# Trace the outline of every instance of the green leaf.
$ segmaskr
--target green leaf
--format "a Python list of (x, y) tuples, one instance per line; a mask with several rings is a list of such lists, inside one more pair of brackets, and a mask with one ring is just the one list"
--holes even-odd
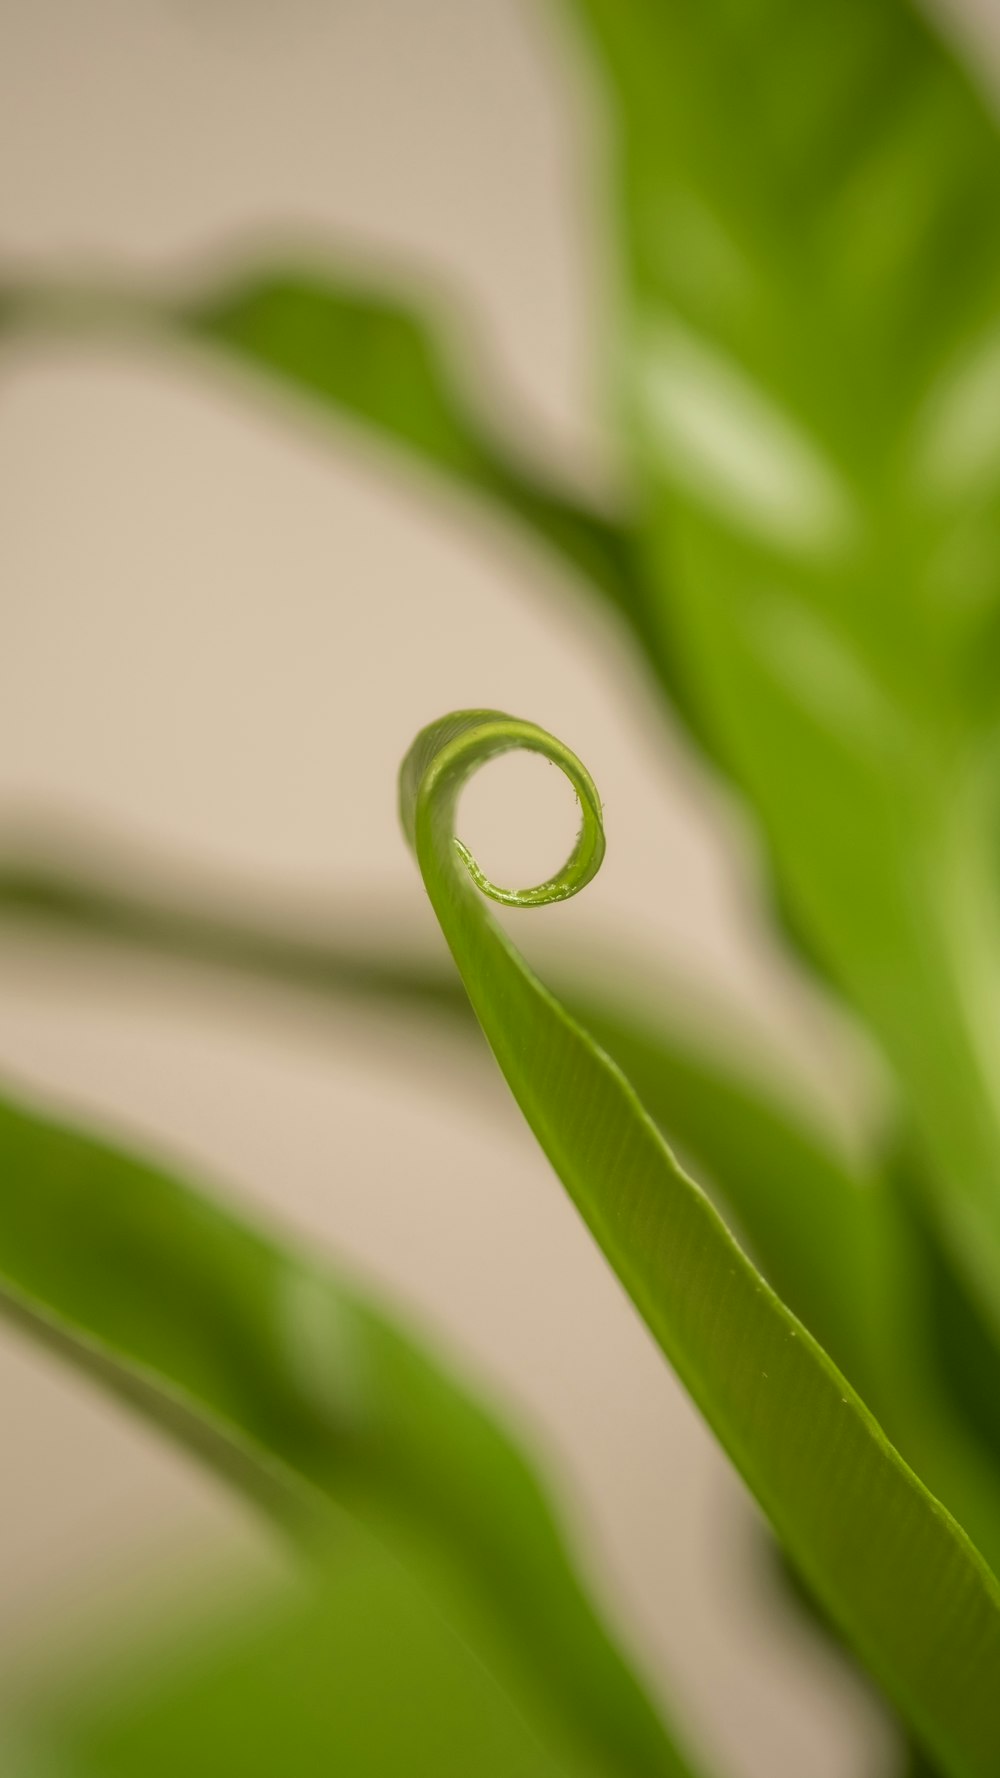
[(415, 309), (385, 295), (338, 282), (328, 272), (288, 268), (249, 276), (241, 283), (176, 310), (171, 319), (187, 333), (228, 353), (246, 368), (311, 401), (321, 410), (352, 417), (511, 513), (592, 580), (620, 608), (631, 610), (630, 580), (638, 568), (628, 531), (553, 485), (543, 470), (520, 464), (478, 416), (436, 335)]
[[(943, 1263), (914, 1225), (893, 1173), (882, 1170), (874, 1156), (865, 1163), (854, 1161), (784, 1093), (718, 1046), (713, 1050), (659, 1020), (655, 1027), (609, 1002), (574, 993), (563, 996), (571, 1012), (621, 1068), (656, 1124), (718, 1198), (767, 1279), (858, 1390), (906, 1460), (967, 1530), (995, 1571), (1000, 1567), (1000, 1468), (979, 1430), (989, 1407), (992, 1352), (980, 1340), (978, 1372), (966, 1370), (964, 1391), (953, 1390), (947, 1368), (957, 1330), (973, 1318), (973, 1307), (953, 1273), (947, 1305), (939, 1303)], [(971, 1343), (965, 1338), (960, 1352), (967, 1361)]]
[(101, 287), (65, 281), (44, 285), (0, 284), (0, 330), (82, 338), (95, 332), (142, 346), (173, 337), (212, 349), (249, 375), (249, 386), (304, 400), (322, 417), (356, 422), (415, 461), (433, 468), (510, 518), (563, 559), (633, 626), (642, 611), (631, 584), (642, 571), (633, 533), (620, 516), (587, 503), (542, 463), (523, 460), (484, 419), (467, 387), (472, 379), (455, 367), (453, 330), (436, 327), (415, 301), (338, 278), (330, 268), (268, 265), (183, 302), (171, 303), (137, 288), (125, 273)]
[(540, 1740), (583, 1774), (678, 1778), (690, 1771), (597, 1617), (573, 1571), (544, 1496), (517, 1448), (463, 1390), (389, 1322), (317, 1264), (296, 1257), (163, 1171), (7, 1104), (0, 1104), (0, 1308), (147, 1414), (295, 1529), (323, 1542), (336, 1506), (404, 1552), (419, 1579), (450, 1567), (461, 1577), (462, 1632), (507, 1689)]
[(669, 657), (716, 755), (748, 793), (769, 834), (782, 902), (810, 950), (861, 1011), (894, 1063), (932, 1163), (927, 1172), (939, 1225), (1000, 1325), (1000, 1053), (994, 1019), (1000, 995), (1000, 916), (995, 854), (1000, 792), (1000, 706), (996, 697), (1000, 604), (1000, 140), (994, 116), (916, 7), (899, 0), (670, 0), (577, 0), (597, 42), (621, 136), (618, 197), (628, 267), (619, 366), (649, 555), (645, 625)]
[[(431, 901), (482, 1027), (515, 1097), (554, 1168), (661, 1346), (833, 1620), (949, 1773), (985, 1778), (1000, 1765), (1000, 1586), (964, 1533), (906, 1465), (832, 1361), (754, 1269), (703, 1192), (685, 1176), (621, 1071), (529, 970), (477, 891), (518, 909), (542, 905), (576, 894), (595, 874), (605, 850), (600, 802), (591, 778), (568, 748), (536, 726), (489, 711), (456, 712), (421, 732), (401, 767), (401, 817)], [(511, 891), (490, 884), (454, 833), (457, 799), (466, 780), (482, 763), (516, 747), (537, 752), (562, 768), (580, 799), (583, 819), (574, 852), (562, 870), (536, 888)]]
[(428, 466), (524, 530), (573, 569), (575, 585), (596, 591), (636, 635), (641, 649), (677, 709), (685, 710), (684, 686), (671, 676), (671, 664), (645, 621), (646, 601), (637, 585), (647, 571), (630, 517), (611, 501), (591, 503), (538, 459), (530, 460), (502, 440), (483, 416), (454, 352), (456, 326), (444, 326), (439, 305), (339, 277), (331, 267), (303, 262), (285, 265), (262, 264), (219, 287), (174, 304), (140, 289), (124, 270), (106, 284), (0, 282), (0, 332), (76, 338), (96, 333), (142, 347), (173, 338), (210, 348), (247, 374), (248, 388), (290, 397), (336, 423), (355, 422), (420, 465)]
[[(653, 1021), (626, 1000), (587, 987), (587, 965), (565, 958), (557, 979), (561, 999), (622, 1069), (668, 1140), (721, 1201), (769, 1282), (822, 1344), (874, 1411), (905, 1458), (967, 1529), (995, 1570), (1000, 1564), (1000, 1468), (988, 1432), (995, 1422), (992, 1351), (968, 1335), (974, 1307), (908, 1212), (891, 1170), (850, 1157), (785, 1084), (781, 1090), (760, 1063), (760, 1040), (751, 1029), (712, 1040), (666, 999)], [(0, 919), (232, 971), (336, 1002), (351, 997), (463, 1026), (471, 1017), (467, 997), (450, 970), (399, 944), (391, 916), (381, 934), (341, 917), (327, 938), (295, 925), (251, 921), (234, 910), (206, 912), (192, 887), (168, 903), (120, 846), (96, 866), (97, 847), (73, 848), (51, 837), (46, 846), (0, 858)]]
[[(888, 1334), (886, 1251), (905, 1240), (905, 1229), (883, 1230), (889, 1211), (881, 1181), (849, 1162), (827, 1132), (759, 1069), (748, 1070), (744, 1056), (760, 1047), (753, 1031), (725, 1045), (694, 1033), (668, 1003), (659, 1008), (655, 1023), (639, 1015), (626, 999), (588, 988), (586, 968), (568, 958), (560, 971), (560, 992), (574, 1013), (618, 1062), (665, 1133), (720, 1192), (748, 1236), (770, 1279), (853, 1379), (870, 1392)], [(470, 1017), (467, 997), (446, 966), (398, 944), (391, 916), (380, 935), (367, 920), (361, 933), (343, 916), (325, 935), (310, 935), (291, 920), (268, 924), (248, 918), (231, 905), (213, 912), (191, 887), (167, 901), (122, 846), (82, 845), (51, 838), (42, 845), (7, 844), (0, 854), (0, 918), (232, 971), (335, 1000), (351, 995), (464, 1023)], [(910, 1351), (912, 1332), (900, 1345)]]
[(171, 1599), (151, 1575), (141, 1612), (130, 1611), (79, 1649), (72, 1637), (55, 1662), (50, 1651), (41, 1651), (44, 1665), (14, 1686), (7, 1674), (3, 1714), (21, 1742), (55, 1771), (110, 1778), (313, 1778), (326, 1771), (358, 1778), (469, 1778), (567, 1778), (567, 1769), (545, 1754), (482, 1665), (397, 1561), (354, 1529), (339, 1531), (330, 1574), (308, 1588), (252, 1586), (239, 1574), (200, 1588), (196, 1597)]
[[(777, 1287), (854, 1380), (869, 1388), (886, 1327), (884, 1267), (873, 1254), (884, 1209), (881, 1183), (852, 1165), (788, 1092), (780, 1093), (762, 1071), (750, 1072), (742, 1056), (758, 1046), (752, 1032), (725, 1046), (693, 1033), (667, 1003), (659, 1008), (655, 1025), (622, 999), (589, 989), (585, 968), (568, 958), (560, 971), (560, 995), (628, 1075), (666, 1136), (721, 1192)], [(191, 887), (167, 901), (121, 846), (100, 849), (92, 843), (73, 846), (52, 837), (43, 845), (7, 844), (0, 853), (0, 919), (241, 973), (335, 1001), (350, 995), (463, 1023), (470, 1017), (467, 997), (449, 969), (397, 942), (391, 916), (381, 933), (340, 918), (327, 934), (310, 936), (292, 920), (269, 924), (249, 919), (229, 902), (224, 913), (210, 910)]]

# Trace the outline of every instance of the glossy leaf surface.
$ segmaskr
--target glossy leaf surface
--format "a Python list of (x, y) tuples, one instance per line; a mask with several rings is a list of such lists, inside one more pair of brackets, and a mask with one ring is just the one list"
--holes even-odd
[[(1000, 1763), (1000, 1587), (963, 1532), (902, 1461), (844, 1377), (749, 1262), (702, 1191), (684, 1175), (624, 1075), (532, 973), (488, 910), (485, 894), (522, 909), (564, 899), (587, 885), (605, 850), (600, 800), (584, 767), (558, 740), (532, 725), (488, 710), (453, 713), (421, 732), (401, 768), (401, 817), (429, 895), (477, 1016), (516, 1099), (551, 1163), (658, 1341), (835, 1622), (950, 1773), (987, 1776)], [(582, 822), (577, 844), (564, 869), (536, 888), (508, 892), (488, 883), (455, 834), (456, 803), (464, 783), (482, 764), (515, 747), (539, 753), (563, 769), (581, 802)]]

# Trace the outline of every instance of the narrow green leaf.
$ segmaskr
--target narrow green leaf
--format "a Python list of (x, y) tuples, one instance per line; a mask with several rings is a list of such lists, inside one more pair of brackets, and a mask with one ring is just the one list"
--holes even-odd
[[(890, 1172), (848, 1158), (815, 1117), (746, 1058), (761, 1048), (750, 1030), (724, 1044), (694, 1032), (667, 1000), (652, 1021), (623, 1000), (587, 988), (587, 968), (566, 958), (558, 976), (559, 993), (571, 1012), (618, 1064), (669, 1141), (720, 1199), (768, 1280), (829, 1353), (873, 1410), (903, 1455), (966, 1528), (995, 1570), (1000, 1564), (1000, 1470), (980, 1429), (995, 1419), (993, 1355), (959, 1334), (973, 1321), (973, 1305), (907, 1213)], [(336, 1002), (350, 996), (462, 1025), (471, 1017), (467, 996), (449, 969), (398, 945), (391, 917), (382, 936), (341, 919), (328, 939), (308, 934), (287, 919), (283, 926), (205, 911), (191, 888), (171, 903), (151, 891), (126, 852), (116, 847), (104, 867), (81, 867), (78, 854), (52, 840), (43, 850), (0, 861), (0, 918), (231, 971)], [(957, 1365), (963, 1388), (948, 1386)]]
[(258, 275), (174, 312), (173, 319), (186, 333), (226, 351), (249, 369), (332, 413), (352, 417), (504, 508), (566, 558), (620, 607), (631, 610), (630, 579), (638, 571), (628, 531), (546, 481), (544, 472), (520, 464), (482, 422), (431, 327), (414, 308), (397, 299), (336, 282), (327, 272), (291, 269)]
[[(1000, 1767), (1000, 1586), (966, 1536), (898, 1455), (866, 1408), (826, 1354), (757, 1273), (703, 1193), (682, 1172), (624, 1075), (533, 974), (488, 911), (484, 894), (521, 909), (560, 900), (578, 892), (598, 870), (605, 845), (599, 797), (584, 767), (559, 741), (533, 725), (487, 710), (454, 713), (421, 732), (403, 765), (400, 784), (401, 817), (430, 898), (481, 1024), (512, 1091), (545, 1152), (664, 1351), (770, 1518), (787, 1549), (842, 1632), (950, 1773), (986, 1778)], [(562, 768), (580, 799), (583, 820), (574, 852), (562, 870), (536, 888), (511, 892), (488, 882), (454, 833), (456, 804), (465, 781), (484, 762), (516, 747), (539, 753)]]
[[(900, 1195), (895, 1167), (852, 1163), (786, 1100), (735, 1064), (625, 1015), (622, 1010), (570, 996), (569, 1009), (617, 1063), (664, 1134), (717, 1192), (770, 1284), (820, 1342), (866, 1401), (908, 1463), (967, 1530), (996, 1573), (1000, 1571), (1000, 1466), (981, 1429), (996, 1422), (997, 1356), (981, 1325), (973, 1342), (976, 1302), (911, 1214), (910, 1194)], [(960, 1358), (963, 1388), (954, 1388), (951, 1369)]]
[[(757, 1047), (752, 1032), (725, 1048), (696, 1035), (664, 1004), (653, 1023), (622, 999), (588, 989), (586, 969), (567, 958), (559, 977), (561, 997), (625, 1071), (668, 1138), (722, 1193), (777, 1287), (852, 1378), (870, 1389), (886, 1331), (885, 1268), (876, 1250), (904, 1240), (904, 1230), (883, 1235), (881, 1225), (888, 1213), (879, 1181), (852, 1166), (788, 1093), (781, 1095), (761, 1071), (750, 1073), (739, 1051)], [(95, 843), (74, 846), (52, 838), (43, 846), (10, 845), (0, 852), (0, 918), (238, 972), (334, 1000), (351, 995), (456, 1021), (469, 1017), (468, 999), (450, 972), (436, 961), (399, 947), (388, 918), (384, 933), (354, 930), (348, 918), (334, 923), (330, 936), (310, 936), (291, 921), (266, 925), (227, 906), (225, 913), (207, 911), (204, 897), (188, 889), (167, 902), (125, 849), (104, 847), (104, 864)]]
[(346, 1510), (405, 1554), (420, 1575), (452, 1565), (462, 1576), (463, 1633), (507, 1688), (543, 1744), (587, 1775), (681, 1778), (692, 1769), (674, 1749), (651, 1705), (596, 1616), (569, 1562), (544, 1495), (517, 1448), (476, 1403), (395, 1327), (319, 1265), (297, 1258), (158, 1168), (0, 1102), (0, 1308), (171, 1432), (296, 1530), (323, 1539), (332, 1504)]
[(43, 286), (0, 284), (0, 330), (85, 338), (94, 332), (142, 346), (173, 337), (208, 347), (247, 373), (251, 389), (280, 391), (336, 421), (355, 421), (417, 462), (429, 466), (515, 522), (569, 564), (633, 626), (642, 622), (642, 606), (632, 584), (643, 571), (633, 533), (621, 516), (588, 503), (541, 463), (523, 460), (484, 419), (456, 364), (451, 332), (435, 326), (416, 301), (339, 279), (329, 268), (266, 266), (183, 302), (170, 303), (137, 288), (127, 276), (96, 288), (65, 281)]

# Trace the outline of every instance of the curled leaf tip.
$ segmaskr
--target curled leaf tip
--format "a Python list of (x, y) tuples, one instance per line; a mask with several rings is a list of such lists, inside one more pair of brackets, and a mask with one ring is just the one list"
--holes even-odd
[[(420, 731), (406, 757), (400, 773), (400, 810), (402, 825), (422, 867), (433, 855), (439, 866), (446, 860), (460, 859), (473, 883), (485, 896), (511, 907), (534, 907), (570, 898), (589, 883), (599, 869), (606, 849), (601, 804), (594, 782), (577, 756), (553, 735), (531, 723), (490, 709), (453, 712)], [(457, 799), (466, 782), (484, 763), (516, 748), (538, 753), (560, 768), (572, 786), (581, 810), (581, 825), (573, 850), (560, 871), (532, 888), (509, 889), (493, 883), (455, 832)]]
[[(452, 714), (419, 734), (402, 770), (402, 814), (427, 892), (484, 1034), (539, 1145), (668, 1359), (764, 1509), (800, 1573), (948, 1778), (996, 1778), (1000, 1771), (1000, 1588), (987, 1563), (902, 1457), (823, 1349), (770, 1288), (699, 1187), (682, 1171), (625, 1075), (528, 964), (475, 887), (514, 905), (535, 905), (571, 895), (595, 875), (604, 847), (599, 798), (581, 763), (558, 741), (535, 726), (488, 710)], [(481, 763), (517, 746), (541, 753), (567, 774), (581, 802), (583, 827), (561, 873), (536, 889), (511, 895), (487, 882), (454, 836), (459, 790)]]

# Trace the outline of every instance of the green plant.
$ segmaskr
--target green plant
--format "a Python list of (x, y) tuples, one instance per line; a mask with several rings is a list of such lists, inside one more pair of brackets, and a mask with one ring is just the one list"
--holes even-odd
[[(670, 708), (759, 819), (789, 945), (863, 1021), (892, 1072), (892, 1118), (878, 1150), (849, 1163), (799, 1113), (665, 1012), (661, 1029), (587, 986), (584, 966), (554, 995), (527, 969), (482, 896), (525, 906), (573, 895), (596, 873), (605, 843), (598, 794), (574, 755), (540, 729), (487, 711), (462, 712), (423, 731), (402, 769), (402, 821), (476, 1015), (531, 1128), (649, 1326), (767, 1514), (808, 1600), (884, 1691), (918, 1753), (955, 1778), (988, 1778), (1000, 1769), (1000, 1056), (993, 1032), (1000, 954), (995, 858), (998, 735), (994, 693), (1000, 508), (997, 342), (1000, 323), (1000, 139), (986, 104), (930, 26), (904, 1), (578, 0), (615, 113), (624, 284), (615, 354), (631, 477), (628, 500), (602, 512), (513, 455), (476, 414), (427, 325), (402, 306), (307, 270), (257, 271), (227, 289), (173, 304), (131, 291), (11, 288), (0, 313), (6, 327), (146, 329), (226, 354), (291, 395), (364, 422), (525, 526), (624, 621)], [(293, 1528), (321, 1580), (316, 1610), (263, 1636), (263, 1662), (295, 1661), (296, 1638), (335, 1649), (343, 1512), (378, 1541), (357, 1558), (403, 1648), (428, 1647), (443, 1718), (408, 1717), (395, 1752), (358, 1740), (349, 1698), (325, 1724), (281, 1728), (290, 1770), (347, 1745), (358, 1772), (409, 1758), (415, 1741), (441, 1769), (451, 1692), (470, 1683), (456, 1629), (517, 1708), (484, 1704), (474, 1768), (675, 1775), (696, 1769), (651, 1706), (577, 1581), (539, 1487), (508, 1439), (434, 1363), (355, 1294), (157, 1170), (9, 1105), (0, 1117), (0, 1296), (11, 1313), (174, 1432)], [(331, 994), (365, 996), (457, 1021), (466, 1005), (452, 980), (397, 954), (315, 944), (180, 909), (20, 857), (0, 873), (0, 912)], [(536, 891), (498, 892), (454, 838), (454, 801), (468, 772), (511, 745), (539, 751), (566, 771), (582, 805), (581, 840), (565, 869)], [(100, 1771), (154, 1771), (157, 1754), (134, 1723), (118, 1740), (75, 1728)], [(209, 1664), (197, 1720), (229, 1721), (248, 1701)], [(305, 1303), (309, 1340), (276, 1337), (265, 1303)], [(721, 1214), (673, 1160), (669, 1140), (718, 1195)], [(733, 1214), (754, 1259), (727, 1232)]]

